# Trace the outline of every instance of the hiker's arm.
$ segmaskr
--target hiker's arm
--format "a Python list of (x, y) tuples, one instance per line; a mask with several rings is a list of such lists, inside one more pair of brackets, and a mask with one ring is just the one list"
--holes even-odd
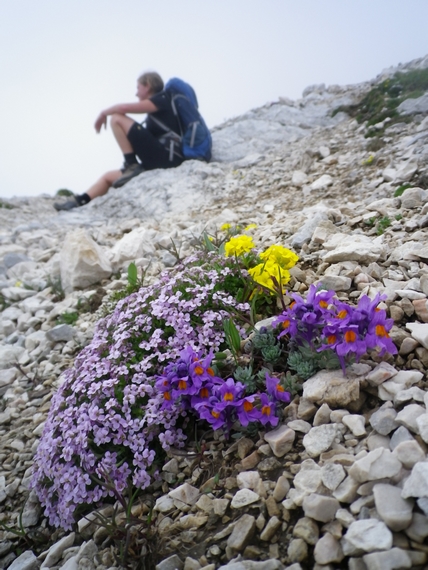
[(146, 99), (146, 100), (139, 101), (134, 103), (126, 103), (114, 105), (102, 111), (97, 118), (95, 124), (95, 130), (99, 133), (103, 125), (106, 127), (107, 123), (107, 116), (115, 114), (120, 114), (124, 115), (128, 113), (138, 114), (143, 113), (152, 113), (157, 111), (158, 109), (150, 100)]

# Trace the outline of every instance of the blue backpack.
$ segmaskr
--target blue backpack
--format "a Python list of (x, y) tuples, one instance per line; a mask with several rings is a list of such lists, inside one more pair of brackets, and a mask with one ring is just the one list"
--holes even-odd
[(198, 104), (195, 92), (191, 86), (182, 80), (177, 78), (171, 78), (165, 86), (165, 90), (171, 94), (172, 109), (178, 120), (181, 132), (181, 150), (185, 159), (197, 159), (204, 160), (208, 162), (211, 158), (212, 140), (210, 132), (198, 110)]

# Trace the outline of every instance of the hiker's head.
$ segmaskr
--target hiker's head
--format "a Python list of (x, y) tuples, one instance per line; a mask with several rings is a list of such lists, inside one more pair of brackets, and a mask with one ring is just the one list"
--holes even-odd
[(148, 88), (150, 92), (150, 96), (162, 91), (164, 87), (164, 83), (160, 75), (156, 72), (144, 72), (138, 79), (137, 86), (141, 85), (146, 88)]

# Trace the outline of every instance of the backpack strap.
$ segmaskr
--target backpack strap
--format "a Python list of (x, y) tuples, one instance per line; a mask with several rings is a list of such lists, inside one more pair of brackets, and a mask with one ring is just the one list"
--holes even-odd
[[(176, 117), (180, 128), (181, 138), (183, 138), (184, 134), (183, 129), (178, 111), (175, 103), (176, 99), (180, 98), (184, 99), (193, 105), (192, 101), (185, 95), (181, 93), (173, 93), (171, 99), (171, 104), (173, 112)], [(192, 127), (190, 143), (191, 149), (194, 145), (198, 125), (202, 122), (200, 120), (189, 123), (188, 128)], [(196, 108), (197, 111), (197, 105)]]
[(159, 140), (164, 143), (167, 148), (169, 148), (169, 160), (172, 161), (175, 155), (183, 159), (183, 157), (180, 151), (181, 147), (182, 137), (167, 127), (163, 122), (156, 118), (151, 115), (151, 119), (161, 128), (165, 131), (165, 136), (160, 138)]
[(175, 102), (176, 99), (181, 97), (189, 101), (189, 100), (186, 96), (179, 93), (175, 93), (177, 94), (172, 94), (171, 99), (171, 104), (173, 112), (177, 120), (180, 130), (181, 138), (184, 135), (182, 126), (180, 118)]
[(191, 149), (194, 145), (196, 134), (197, 128), (200, 123), (199, 121), (195, 121), (192, 126), (192, 130), (190, 144)]

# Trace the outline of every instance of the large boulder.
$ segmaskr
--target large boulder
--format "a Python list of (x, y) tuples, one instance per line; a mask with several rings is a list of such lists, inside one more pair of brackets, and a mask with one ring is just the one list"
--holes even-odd
[(84, 229), (78, 229), (66, 235), (65, 242), (61, 252), (61, 257), (60, 266), (62, 287), (66, 293), (70, 293), (76, 289), (84, 289), (110, 276), (112, 272), (112, 267), (104, 251), (89, 235)]

